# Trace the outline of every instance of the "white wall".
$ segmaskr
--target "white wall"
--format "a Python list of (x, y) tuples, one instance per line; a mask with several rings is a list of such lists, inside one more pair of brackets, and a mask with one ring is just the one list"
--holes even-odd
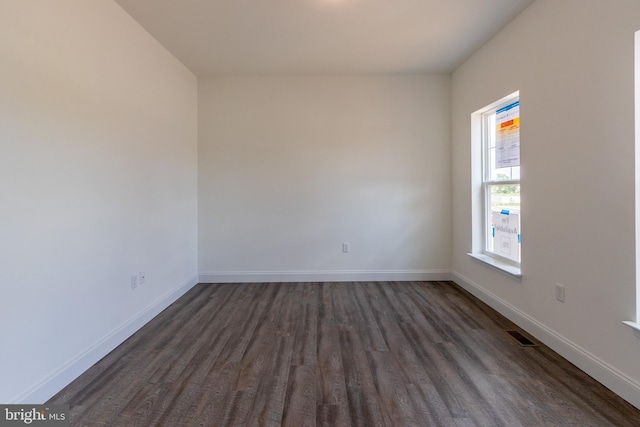
[[(456, 280), (541, 338), (570, 360), (640, 408), (640, 341), (621, 321), (635, 319), (634, 163), (634, 32), (640, 28), (640, 3), (636, 0), (537, 0), (499, 34), (455, 71), (452, 77), (453, 239), (453, 267)], [(470, 113), (518, 89), (521, 103), (522, 205), (522, 282), (518, 283), (475, 262), (465, 254), (471, 250), (471, 186)], [(566, 300), (564, 304), (555, 301), (555, 283), (566, 285)]]
[[(199, 267), (201, 281), (249, 281), (411, 279), (448, 275), (450, 264), (450, 96), (449, 75), (428, 76), (248, 77), (200, 79), (199, 90)], [(341, 253), (341, 242), (350, 242), (350, 254)]]
[[(33, 0), (25, 1), (1, 0), (0, 5), (0, 235), (0, 402), (42, 402), (106, 353), (196, 281), (197, 221), (197, 79), (111, 0)], [(133, 292), (130, 287), (130, 275), (145, 270), (147, 283)]]

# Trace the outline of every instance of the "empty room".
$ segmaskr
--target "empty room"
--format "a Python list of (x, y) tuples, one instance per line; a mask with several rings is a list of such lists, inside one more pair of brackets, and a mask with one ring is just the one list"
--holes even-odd
[(638, 276), (640, 144), (640, 2), (633, 0), (0, 0), (0, 397), (1, 425), (38, 425), (46, 415), (62, 425), (235, 426), (451, 426), (640, 426), (640, 292)]

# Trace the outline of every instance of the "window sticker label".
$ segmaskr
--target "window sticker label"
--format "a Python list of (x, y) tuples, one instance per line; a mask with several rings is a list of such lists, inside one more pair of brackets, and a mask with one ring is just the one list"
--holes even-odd
[(520, 263), (520, 228), (519, 213), (506, 210), (501, 211), (494, 211), (492, 214), (493, 227), (492, 234), (494, 239), (494, 251), (499, 255)]
[(495, 152), (496, 158), (496, 168), (516, 167), (520, 165), (520, 129), (519, 106), (519, 100), (496, 111), (496, 148)]

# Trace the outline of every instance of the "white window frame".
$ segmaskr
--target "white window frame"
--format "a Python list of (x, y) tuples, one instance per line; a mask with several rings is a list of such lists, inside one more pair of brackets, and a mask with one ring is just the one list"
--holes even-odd
[(635, 241), (636, 251), (635, 258), (636, 280), (636, 312), (634, 320), (623, 321), (623, 323), (632, 328), (636, 337), (640, 338), (640, 31), (637, 31), (634, 36), (634, 68), (635, 124), (635, 229)]
[[(504, 98), (489, 108), (484, 110), (481, 115), (482, 139), (482, 177), (483, 199), (484, 208), (483, 211), (483, 253), (488, 256), (495, 258), (503, 262), (519, 267), (521, 267), (521, 258), (519, 262), (502, 256), (496, 251), (491, 249), (491, 218), (488, 216), (492, 213), (491, 204), (491, 188), (499, 185), (516, 185), (520, 186), (520, 178), (502, 179), (494, 179), (491, 175), (491, 166), (492, 160), (496, 158), (490, 151), (489, 145), (492, 138), (491, 134), (495, 135), (495, 122), (490, 122), (489, 116), (495, 116), (497, 111), (514, 103), (519, 101), (519, 95)], [(518, 234), (518, 240), (520, 240), (520, 234)], [(519, 216), (522, 213), (518, 211)]]
[[(489, 221), (488, 215), (489, 209), (489, 202), (488, 191), (489, 181), (485, 186), (485, 176), (488, 165), (486, 164), (489, 160), (485, 154), (486, 150), (484, 146), (487, 139), (487, 126), (483, 121), (486, 113), (494, 112), (503, 107), (520, 100), (520, 92), (516, 91), (471, 114), (471, 140), (472, 206), (472, 243), (471, 251), (467, 255), (484, 265), (508, 276), (520, 282), (522, 278), (521, 264), (487, 250), (488, 245)], [(498, 181), (499, 184), (508, 185), (516, 182), (520, 184), (519, 179)]]

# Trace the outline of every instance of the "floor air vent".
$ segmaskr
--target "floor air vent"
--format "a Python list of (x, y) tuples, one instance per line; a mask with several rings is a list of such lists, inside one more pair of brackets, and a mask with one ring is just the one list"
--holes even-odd
[(530, 340), (519, 332), (515, 331), (511, 330), (513, 331), (506, 331), (509, 335), (517, 341), (520, 345), (530, 347), (535, 347), (539, 345), (535, 343)]

